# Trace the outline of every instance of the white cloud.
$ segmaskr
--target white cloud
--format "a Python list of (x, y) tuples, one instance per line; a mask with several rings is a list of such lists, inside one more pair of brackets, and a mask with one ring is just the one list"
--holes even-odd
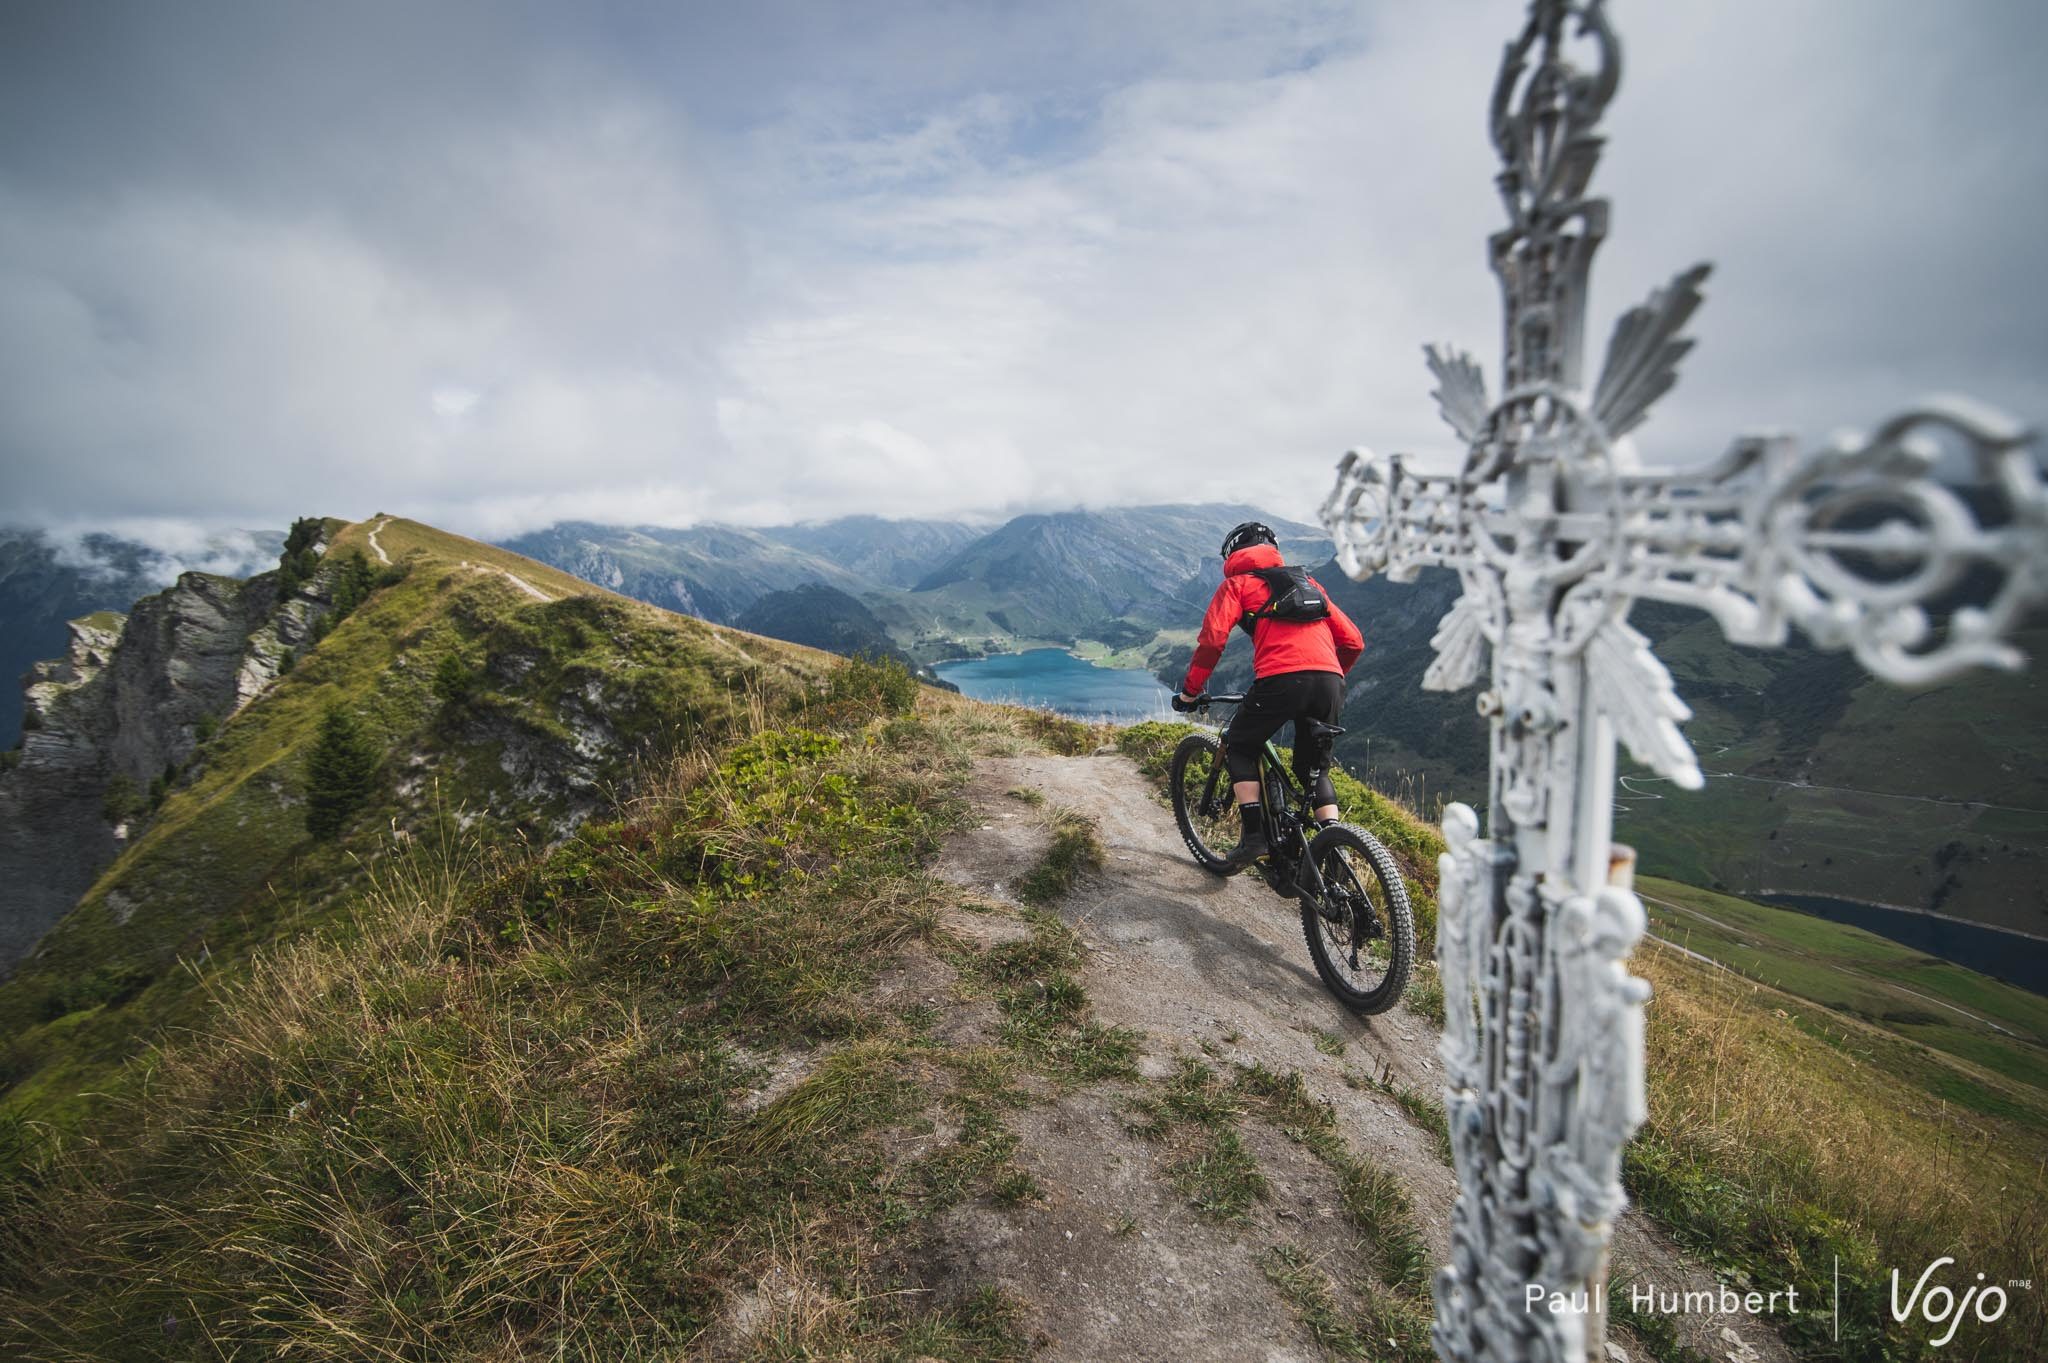
[[(231, 528), (206, 531), (187, 520), (172, 518), (126, 518), (84, 525), (55, 525), (43, 532), (57, 562), (91, 577), (110, 582), (125, 575), (132, 567), (158, 586), (167, 586), (188, 570), (243, 578), (276, 565), (278, 540), (268, 534)], [(121, 546), (108, 546), (105, 537), (127, 542)], [(142, 546), (139, 554), (128, 546)]]
[(430, 405), (437, 415), (450, 420), (458, 420), (466, 415), (476, 406), (482, 395), (473, 389), (455, 385), (444, 385), (434, 389), (429, 396)]
[[(1307, 516), (1346, 445), (1443, 450), (1419, 347), (1447, 339), (1497, 365), (1498, 301), (1483, 245), (1500, 220), (1482, 119), (1496, 59), (1522, 8), (1502, 1), (1415, 6), (901, 7), (780, 24), (774, 11), (660, 17), (630, 28), (477, 11), (460, 72), (440, 67), (456, 38), (425, 31), (387, 71), (411, 14), (300, 16), (245, 66), (165, 39), (100, 83), (157, 91), (162, 141), (87, 126), (0, 160), (0, 520), (154, 516), (281, 526), (292, 514), (398, 512), (498, 535), (559, 518), (656, 522), (904, 514), (1216, 497)], [(1683, 383), (1641, 438), (1652, 458), (1707, 458), (1738, 428), (1867, 422), (1924, 389), (1968, 388), (2038, 418), (2048, 406), (2032, 231), (2048, 181), (2027, 9), (1994, 5), (1794, 7), (1748, 1), (1711, 7), (1613, 5), (1628, 57), (1597, 187), (1615, 200), (1614, 229), (1596, 268), (1592, 363), (1616, 313), (1702, 254), (1719, 261)], [(312, 66), (293, 24), (325, 25)]]

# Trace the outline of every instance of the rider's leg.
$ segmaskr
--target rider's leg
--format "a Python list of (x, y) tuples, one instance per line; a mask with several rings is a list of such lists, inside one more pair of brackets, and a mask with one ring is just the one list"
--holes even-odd
[(1241, 867), (1269, 853), (1270, 847), (1265, 824), (1258, 766), (1260, 753), (1266, 741), (1293, 716), (1292, 696), (1283, 694), (1287, 687), (1273, 684), (1280, 679), (1267, 678), (1256, 680), (1222, 735), (1223, 749), (1238, 806), (1242, 830), (1240, 843), (1225, 858), (1234, 867)]
[[(1318, 802), (1312, 814), (1320, 824), (1336, 822), (1341, 816), (1333, 784), (1327, 774), (1331, 759), (1331, 740), (1326, 737), (1315, 741), (1304, 740), (1301, 735), (1302, 726), (1297, 722), (1293, 757), (1295, 775)], [(1302, 716), (1335, 724), (1341, 716), (1344, 697), (1343, 683), (1340, 674), (1312, 674), (1303, 699)]]

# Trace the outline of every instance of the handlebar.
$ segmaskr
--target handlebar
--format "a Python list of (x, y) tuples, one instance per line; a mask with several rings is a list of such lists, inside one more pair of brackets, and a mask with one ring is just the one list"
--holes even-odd
[(1177, 693), (1172, 699), (1173, 708), (1183, 713), (1194, 712), (1212, 704), (1235, 704), (1242, 703), (1246, 697), (1244, 693), (1230, 694), (1211, 694), (1205, 692), (1186, 703), (1182, 703)]

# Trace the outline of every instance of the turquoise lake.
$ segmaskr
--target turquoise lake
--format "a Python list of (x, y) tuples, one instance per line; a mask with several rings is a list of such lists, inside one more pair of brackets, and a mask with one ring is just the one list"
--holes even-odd
[(1080, 719), (1130, 723), (1169, 715), (1170, 690), (1144, 671), (1100, 667), (1058, 648), (1042, 648), (1019, 653), (937, 664), (934, 670), (972, 699), (1037, 707)]

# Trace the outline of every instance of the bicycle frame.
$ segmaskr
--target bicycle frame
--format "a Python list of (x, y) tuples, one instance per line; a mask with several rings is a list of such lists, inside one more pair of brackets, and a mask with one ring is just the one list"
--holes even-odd
[(1312, 795), (1309, 787), (1297, 786), (1286, 762), (1273, 742), (1268, 738), (1260, 755), (1261, 797), (1272, 838), (1277, 847), (1283, 840), (1296, 846), (1299, 854), (1293, 857), (1295, 886), (1320, 901), (1326, 890), (1322, 875), (1308, 852), (1310, 839), (1308, 833)]
[[(1308, 851), (1307, 825), (1310, 817), (1311, 789), (1295, 784), (1289, 764), (1270, 737), (1261, 747), (1258, 778), (1270, 836), (1277, 847), (1283, 840), (1299, 844), (1299, 853), (1294, 860), (1294, 886), (1320, 900), (1326, 892), (1324, 880)], [(1204, 811), (1212, 810), (1219, 778), (1227, 779), (1221, 752), (1200, 802)], [(1210, 703), (1232, 703), (1239, 698), (1213, 697)]]

